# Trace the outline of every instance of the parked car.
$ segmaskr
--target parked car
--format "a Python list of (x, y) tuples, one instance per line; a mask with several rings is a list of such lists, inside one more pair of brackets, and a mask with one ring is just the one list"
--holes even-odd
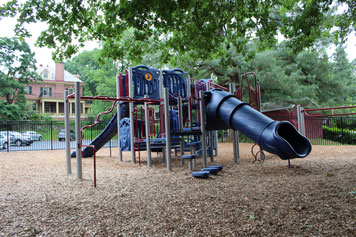
[(30, 137), (33, 141), (41, 141), (42, 139), (42, 135), (34, 131), (26, 131), (22, 133), (22, 135)]
[[(58, 136), (58, 140), (61, 141), (65, 141), (65, 129), (61, 129)], [(70, 130), (70, 140), (73, 141), (75, 140), (75, 132), (72, 130)]]
[(5, 135), (0, 135), (0, 149), (7, 149), (8, 147), (8, 141), (7, 137), (3, 136)]
[(18, 132), (14, 131), (2, 131), (1, 130), (0, 135), (2, 135), (5, 137), (9, 137), (10, 141), (10, 144), (18, 146), (26, 145), (27, 146), (31, 145), (33, 142), (33, 140), (29, 137)]

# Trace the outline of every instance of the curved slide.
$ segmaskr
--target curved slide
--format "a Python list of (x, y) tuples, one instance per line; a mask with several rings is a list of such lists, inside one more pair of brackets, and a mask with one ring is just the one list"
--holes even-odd
[(277, 155), (282, 159), (304, 158), (311, 152), (312, 146), (309, 140), (298, 132), (292, 124), (286, 121), (275, 121), (254, 109), (246, 103), (244, 103), (239, 100), (233, 95), (219, 89), (215, 89), (205, 93), (206, 115), (206, 130), (215, 130), (220, 129), (223, 127), (228, 127), (239, 131), (260, 145), (261, 149)]
[[(94, 145), (96, 150), (97, 151), (113, 138), (117, 133), (117, 114), (116, 112), (110, 121), (104, 129), (90, 144), (90, 145)], [(127, 117), (128, 113), (128, 107), (126, 103), (120, 103), (121, 113), (122, 117)], [(82, 157), (89, 157), (93, 156), (93, 149), (90, 147), (85, 147), (85, 148), (82, 153)], [(71, 157), (75, 157), (76, 155), (76, 151), (72, 152)]]

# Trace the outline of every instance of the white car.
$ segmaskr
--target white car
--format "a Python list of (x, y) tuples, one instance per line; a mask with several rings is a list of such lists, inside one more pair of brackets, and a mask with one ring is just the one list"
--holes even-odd
[(31, 138), (27, 136), (21, 134), (21, 133), (13, 131), (2, 131), (1, 130), (0, 135), (2, 135), (5, 137), (9, 136), (10, 141), (10, 145), (11, 144), (18, 146), (22, 146), (23, 145), (30, 146), (33, 142)]
[(42, 139), (42, 135), (34, 131), (25, 131), (27, 132), (22, 132), (22, 135), (27, 136), (31, 138), (31, 140), (36, 141), (41, 141)]
[(9, 145), (7, 138), (5, 136), (1, 135), (0, 136), (0, 149), (7, 149), (8, 147), (8, 143)]

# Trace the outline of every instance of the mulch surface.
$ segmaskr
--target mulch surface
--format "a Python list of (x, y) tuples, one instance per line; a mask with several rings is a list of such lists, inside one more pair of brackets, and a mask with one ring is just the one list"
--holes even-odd
[[(83, 180), (76, 180), (75, 158), (71, 160), (73, 174), (66, 175), (65, 151), (0, 152), (0, 235), (5, 236), (356, 236), (356, 146), (313, 146), (313, 152), (306, 158), (292, 160), (290, 169), (288, 163), (271, 154), (266, 154), (266, 159), (263, 163), (257, 162), (253, 165), (250, 151), (252, 144), (241, 144), (239, 165), (234, 164), (233, 157), (232, 144), (219, 144), (219, 154), (211, 164), (220, 164), (225, 166), (219, 174), (206, 179), (193, 178), (186, 165), (181, 167), (179, 158), (174, 158), (172, 162), (173, 172), (168, 172), (160, 154), (153, 153), (153, 168), (147, 168), (145, 154), (141, 154), (141, 165), (130, 163), (130, 153), (124, 153), (124, 162), (119, 162), (116, 156), (110, 157), (108, 148), (98, 151), (97, 164), (97, 188), (93, 188), (93, 158), (83, 159)], [(203, 166), (200, 158), (197, 163), (199, 169)], [(113, 156), (117, 153), (117, 149), (112, 149)]]

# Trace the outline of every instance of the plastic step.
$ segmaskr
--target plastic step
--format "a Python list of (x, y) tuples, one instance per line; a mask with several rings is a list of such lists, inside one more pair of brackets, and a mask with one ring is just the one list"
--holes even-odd
[(218, 168), (218, 171), (222, 171), (223, 169), (223, 165), (216, 165), (212, 166), (208, 166), (208, 168)]
[(197, 172), (192, 172), (192, 176), (196, 178), (208, 178), (210, 176), (210, 172), (208, 171), (195, 171)]
[(200, 170), (203, 171), (208, 171), (213, 175), (217, 175), (218, 171), (219, 171), (218, 168), (204, 168)]

